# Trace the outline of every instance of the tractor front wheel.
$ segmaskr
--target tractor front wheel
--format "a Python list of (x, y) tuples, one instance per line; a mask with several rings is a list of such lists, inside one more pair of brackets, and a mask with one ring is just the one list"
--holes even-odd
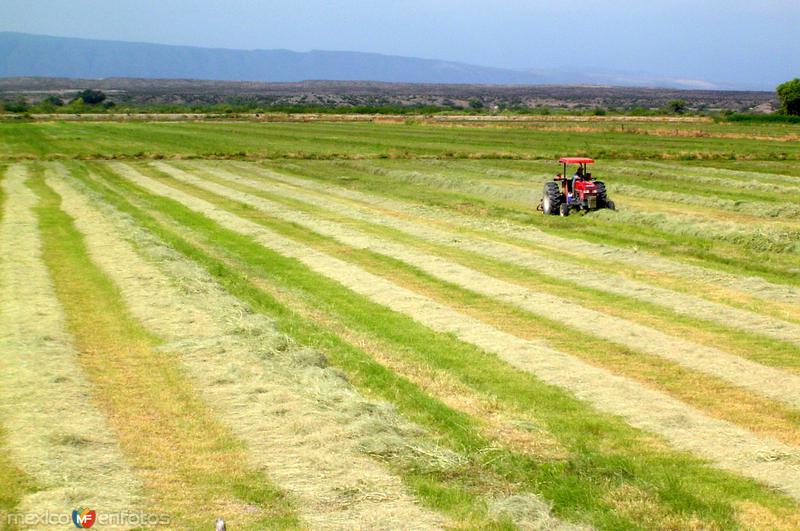
[(542, 200), (542, 210), (545, 215), (554, 215), (558, 213), (562, 201), (561, 194), (556, 183), (554, 182), (547, 182), (544, 186)]
[(610, 200), (606, 201), (606, 207), (611, 210), (614, 211), (616, 210), (614, 201)]
[(559, 213), (561, 217), (567, 217), (569, 214), (569, 207), (566, 203), (562, 203), (560, 206)]

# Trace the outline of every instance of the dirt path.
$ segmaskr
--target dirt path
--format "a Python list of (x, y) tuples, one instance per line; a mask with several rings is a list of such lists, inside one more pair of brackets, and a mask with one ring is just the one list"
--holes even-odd
[(38, 198), (24, 183), (28, 173), (24, 166), (16, 165), (9, 169), (3, 183), (6, 192), (5, 213), (0, 230), (0, 371), (6, 383), (0, 387), (0, 417), (7, 432), (8, 449), (19, 466), (33, 477), (39, 490), (23, 499), (16, 512), (67, 514), (74, 508), (85, 506), (98, 509), (107, 514), (141, 509), (141, 486), (123, 457), (115, 435), (108, 427), (105, 418), (92, 402), (90, 385), (82, 372), (46, 267), (42, 258), (41, 241), (34, 209)]
[[(387, 528), (437, 529), (445, 524), (443, 517), (419, 507), (397, 477), (358, 450), (358, 445), (381, 434), (360, 431), (371, 425), (389, 429), (388, 422), (402, 423), (378, 406), (376, 414), (337, 374), (316, 365), (320, 357), (307, 352), (292, 350), (268, 320), (253, 314), (223, 291), (205, 273), (134, 226), (129, 219), (107, 208), (103, 214), (63, 178), (63, 167), (55, 166), (62, 178), (47, 181), (63, 198), (62, 208), (75, 219), (93, 258), (119, 286), (134, 317), (167, 341), (165, 349), (180, 352), (182, 360), (206, 400), (247, 445), (254, 464), (266, 469), (271, 479), (297, 497), (300, 514), (315, 529)], [(124, 238), (131, 238), (159, 267), (141, 257)], [(279, 351), (288, 357), (284, 363), (269, 360)], [(403, 444), (413, 444), (412, 440), (402, 439)]]
[[(616, 275), (610, 275), (568, 262), (557, 260), (520, 247), (487, 238), (476, 238), (455, 232), (442, 230), (422, 223), (416, 223), (381, 213), (340, 196), (325, 195), (303, 188), (289, 187), (287, 183), (281, 184), (246, 178), (215, 166), (195, 165), (219, 178), (275, 193), (328, 210), (332, 209), (332, 202), (337, 202), (343, 207), (337, 212), (345, 212), (347, 217), (391, 228), (436, 244), (457, 248), (524, 267), (557, 278), (580, 278), (580, 285), (660, 305), (681, 314), (726, 325), (800, 345), (800, 325), (749, 311), (735, 308), (698, 297), (657, 287)], [(160, 165), (162, 169), (170, 166)]]
[[(522, 227), (510, 221), (484, 220), (437, 208), (373, 195), (329, 185), (315, 181), (289, 176), (246, 163), (230, 162), (235, 166), (258, 172), (273, 179), (299, 186), (324, 191), (328, 193), (408, 214), (491, 233), (497, 233), (516, 239), (563, 250), (604, 262), (616, 262), (644, 269), (650, 269), (678, 277), (719, 286), (769, 301), (780, 301), (796, 305), (800, 304), (800, 289), (791, 286), (775, 284), (758, 277), (742, 276), (669, 259), (645, 252), (556, 236), (528, 226)], [(576, 243), (581, 245), (576, 251)]]
[(419, 268), (432, 276), (486, 296), (512, 304), (536, 315), (557, 321), (562, 317), (562, 308), (569, 307), (571, 318), (578, 323), (592, 323), (592, 335), (623, 345), (637, 351), (665, 358), (692, 369), (721, 378), (732, 384), (796, 407), (800, 407), (800, 376), (752, 362), (711, 347), (704, 346), (679, 337), (668, 335), (649, 327), (592, 310), (550, 294), (536, 291), (490, 276), (437, 256), (418, 251), (406, 245), (391, 242), (332, 221), (325, 220), (262, 198), (205, 180), (163, 163), (155, 163), (157, 167), (178, 180), (243, 203), (282, 219), (292, 222), (357, 249), (365, 249), (397, 259)]
[(621, 416), (634, 426), (663, 436), (675, 446), (711, 460), (722, 468), (749, 476), (800, 499), (800, 451), (775, 441), (757, 437), (751, 433), (727, 422), (711, 418), (677, 400), (551, 348), (543, 341), (524, 340), (499, 330), (343, 261), (312, 249), (223, 210), (207, 202), (145, 176), (128, 165), (116, 163), (110, 166), (121, 175), (152, 193), (170, 198), (234, 231), (247, 235), (267, 248), (299, 261), (317, 273), (340, 283), (347, 288), (395, 311), (405, 314), (436, 331), (450, 334), (499, 357), (514, 366), (534, 374), (545, 382), (564, 388), (603, 411)]

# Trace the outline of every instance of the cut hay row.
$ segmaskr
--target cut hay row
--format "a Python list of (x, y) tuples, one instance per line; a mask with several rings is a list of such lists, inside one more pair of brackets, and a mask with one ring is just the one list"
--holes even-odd
[[(412, 428), (403, 425), (391, 412), (360, 397), (334, 372), (321, 366), (319, 354), (291, 346), (267, 319), (253, 313), (222, 290), (202, 270), (133, 225), (131, 220), (106, 207), (103, 214), (62, 178), (47, 181), (63, 198), (63, 208), (73, 216), (85, 237), (93, 258), (118, 284), (133, 315), (154, 332), (168, 341), (163, 348), (176, 351), (205, 399), (247, 445), (249, 457), (257, 467), (264, 467), (275, 481), (294, 495), (303, 518), (314, 528), (393, 528), (410, 525), (418, 529), (438, 528), (446, 523), (442, 517), (420, 507), (408, 494), (398, 478), (358, 450), (361, 445), (415, 445)], [(443, 460), (452, 459), (442, 449), (422, 447), (418, 449), (438, 456)], [(125, 239), (131, 239), (148, 260), (141, 257)]]
[(690, 214), (683, 214), (625, 210), (614, 212), (607, 210), (600, 210), (594, 214), (599, 220), (609, 221), (626, 226), (649, 227), (666, 234), (673, 236), (722, 241), (741, 247), (746, 250), (761, 253), (774, 253), (792, 255), (800, 254), (800, 231), (794, 225), (791, 229), (780, 225), (748, 224), (722, 219), (701, 219)]
[(27, 168), (17, 164), (9, 169), (3, 182), (6, 194), (5, 211), (0, 230), (0, 372), (7, 381), (0, 388), (0, 418), (7, 433), (6, 446), (15, 462), (35, 480), (35, 492), (24, 497), (13, 512), (61, 514), (74, 504), (100, 508), (105, 512), (135, 511), (141, 507), (141, 485), (122, 455), (117, 439), (92, 399), (91, 386), (78, 361), (78, 355), (66, 330), (63, 311), (57, 300), (47, 269), (42, 259), (42, 246), (34, 210), (38, 199), (25, 184)]
[(617, 183), (609, 186), (610, 191), (628, 196), (650, 199), (666, 202), (703, 207), (711, 209), (720, 209), (756, 217), (773, 218), (800, 218), (800, 207), (796, 203), (784, 201), (780, 202), (773, 202), (746, 200), (738, 200), (714, 197), (706, 197), (673, 191), (658, 190), (638, 185)]
[(650, 161), (626, 161), (622, 163), (610, 163), (609, 167), (615, 172), (637, 176), (644, 174), (648, 175), (731, 188), (771, 193), (800, 193), (800, 178), (786, 175), (762, 172), (747, 171), (708, 167), (693, 167)]
[[(263, 190), (307, 204), (323, 212), (334, 210), (348, 218), (398, 230), (409, 235), (435, 244), (466, 250), (476, 254), (520, 266), (556, 278), (573, 278), (581, 285), (662, 306), (680, 314), (729, 326), (735, 324), (736, 328), (800, 345), (800, 324), (785, 321), (772, 317), (718, 303), (699, 297), (654, 286), (618, 275), (605, 273), (514, 245), (483, 237), (476, 237), (454, 230), (445, 230), (420, 222), (413, 222), (403, 218), (399, 211), (395, 217), (392, 212), (380, 211), (365, 204), (334, 195), (316, 192), (308, 187), (293, 186), (273, 179), (251, 179), (215, 166), (193, 164), (192, 167), (225, 182), (242, 184), (257, 190)], [(165, 172), (175, 167), (168, 165), (158, 165)]]
[[(699, 205), (695, 205), (667, 202), (654, 198), (648, 198), (641, 196), (621, 194), (618, 189), (612, 192), (617, 203), (632, 211), (641, 212), (646, 212), (679, 216), (690, 215), (695, 218), (725, 223), (732, 222), (753, 227), (763, 227), (774, 232), (788, 232), (797, 231), (799, 221), (786, 218), (765, 218), (728, 210), (710, 208)], [(750, 242), (749, 248), (758, 247)]]
[(350, 328), (305, 304), (296, 297), (292, 298), (285, 294), (275, 294), (273, 290), (271, 295), (280, 297), (296, 311), (305, 317), (321, 323), (335, 332), (350, 344), (356, 345), (382, 365), (410, 380), (425, 392), (435, 397), (449, 407), (480, 420), (481, 432), (490, 439), (499, 441), (514, 451), (533, 456), (537, 459), (552, 460), (566, 457), (566, 452), (552, 434), (540, 429), (532, 430), (528, 428), (542, 423), (532, 411), (523, 411), (495, 400), (488, 400), (446, 371), (433, 368), (429, 364), (400, 359), (391, 343)]
[(737, 291), (771, 302), (778, 301), (796, 305), (800, 304), (800, 289), (792, 286), (773, 283), (759, 277), (737, 275), (636, 250), (557, 236), (530, 226), (524, 226), (511, 222), (479, 219), (443, 209), (330, 185), (304, 178), (290, 176), (247, 163), (229, 162), (235, 167), (258, 172), (273, 179), (297, 186), (324, 191), (332, 195), (399, 212), (404, 212), (407, 216), (430, 220), (452, 226), (459, 226), (477, 230), (489, 236), (497, 234), (523, 242), (528, 242), (548, 248), (555, 248), (566, 254), (572, 254), (606, 263), (615, 264), (619, 267), (631, 266), (640, 270), (653, 270), (681, 279), (718, 286), (733, 291)]
[(254, 223), (229, 213), (205, 201), (145, 176), (128, 165), (111, 164), (117, 173), (150, 193), (169, 198), (235, 232), (246, 235), (264, 247), (299, 261), (312, 270), (375, 302), (407, 316), (437, 332), (451, 334), (460, 340), (496, 355), (515, 367), (534, 374), (545, 382), (568, 390), (601, 410), (621, 416), (634, 426), (662, 435), (675, 446), (709, 459), (722, 468), (749, 476), (779, 489), (800, 500), (800, 477), (797, 473), (800, 457), (795, 449), (765, 438), (760, 438), (732, 424), (711, 418), (662, 393), (647, 388), (551, 348), (543, 341), (524, 340), (503, 332), (346, 262), (314, 250)]
[(592, 323), (592, 335), (623, 345), (636, 351), (664, 358), (706, 374), (714, 375), (732, 384), (795, 407), (800, 407), (800, 376), (757, 364), (714, 348), (701, 345), (685, 339), (665, 334), (649, 327), (583, 307), (551, 294), (537, 291), (493, 277), (437, 256), (418, 251), (406, 245), (388, 241), (345, 226), (337, 222), (325, 220), (262, 198), (202, 179), (167, 164), (155, 163), (156, 167), (178, 180), (254, 207), (273, 216), (292, 222), (357, 249), (365, 249), (408, 263), (435, 277), (494, 299), (506, 302), (539, 316), (556, 321), (563, 316), (563, 308), (570, 307), (570, 319), (580, 323)]

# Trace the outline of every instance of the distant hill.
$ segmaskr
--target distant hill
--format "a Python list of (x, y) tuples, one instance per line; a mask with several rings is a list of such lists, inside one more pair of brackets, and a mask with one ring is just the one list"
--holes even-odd
[(658, 109), (665, 107), (671, 99), (684, 99), (691, 110), (722, 110), (772, 112), (779, 106), (774, 92), (627, 87), (613, 87), (582, 85), (517, 85), (394, 83), (367, 81), (327, 81), (271, 82), (170, 79), (119, 78), (90, 79), (34, 77), (0, 77), (0, 101), (12, 101), (21, 97), (33, 103), (53, 94), (67, 101), (84, 89), (102, 90), (116, 104), (167, 105), (251, 104), (261, 107), (298, 105), (328, 107), (365, 106), (407, 106), (468, 107), (473, 100), (478, 100), (487, 108), (505, 108), (510, 107), (533, 108), (589, 109), (598, 107), (621, 109), (643, 108)]
[(235, 50), (57, 37), (8, 32), (0, 32), (0, 77), (34, 76), (96, 79), (113, 77), (224, 80), (272, 82), (293, 82), (305, 80), (379, 81), (386, 82), (536, 85), (557, 83), (704, 89), (721, 88), (705, 81), (668, 79), (626, 73), (517, 70), (478, 66), (454, 62), (367, 53), (339, 51)]
[(121, 77), (156, 78), (172, 78), (282, 82), (316, 79), (333, 80), (366, 80), (396, 82), (541, 84), (547, 80), (535, 74), (442, 61), (354, 52), (314, 51), (303, 53), (284, 50), (233, 50), (55, 37), (3, 32), (0, 36), (0, 77), (34, 76), (94, 78)]

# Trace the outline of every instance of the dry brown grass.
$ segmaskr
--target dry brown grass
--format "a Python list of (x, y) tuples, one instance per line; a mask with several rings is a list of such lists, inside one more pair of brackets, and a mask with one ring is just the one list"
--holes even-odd
[(683, 518), (668, 514), (662, 510), (658, 501), (654, 495), (636, 487), (627, 484), (621, 486), (608, 494), (607, 500), (620, 514), (631, 518), (635, 521), (644, 523), (646, 529), (669, 531), (679, 530), (683, 531), (698, 530), (713, 530), (719, 528), (710, 524), (706, 521), (701, 521), (690, 515)]
[(796, 511), (782, 510), (769, 510), (760, 505), (749, 502), (741, 502), (738, 507), (737, 518), (743, 529), (749, 530), (794, 531), (800, 529), (800, 514)]

